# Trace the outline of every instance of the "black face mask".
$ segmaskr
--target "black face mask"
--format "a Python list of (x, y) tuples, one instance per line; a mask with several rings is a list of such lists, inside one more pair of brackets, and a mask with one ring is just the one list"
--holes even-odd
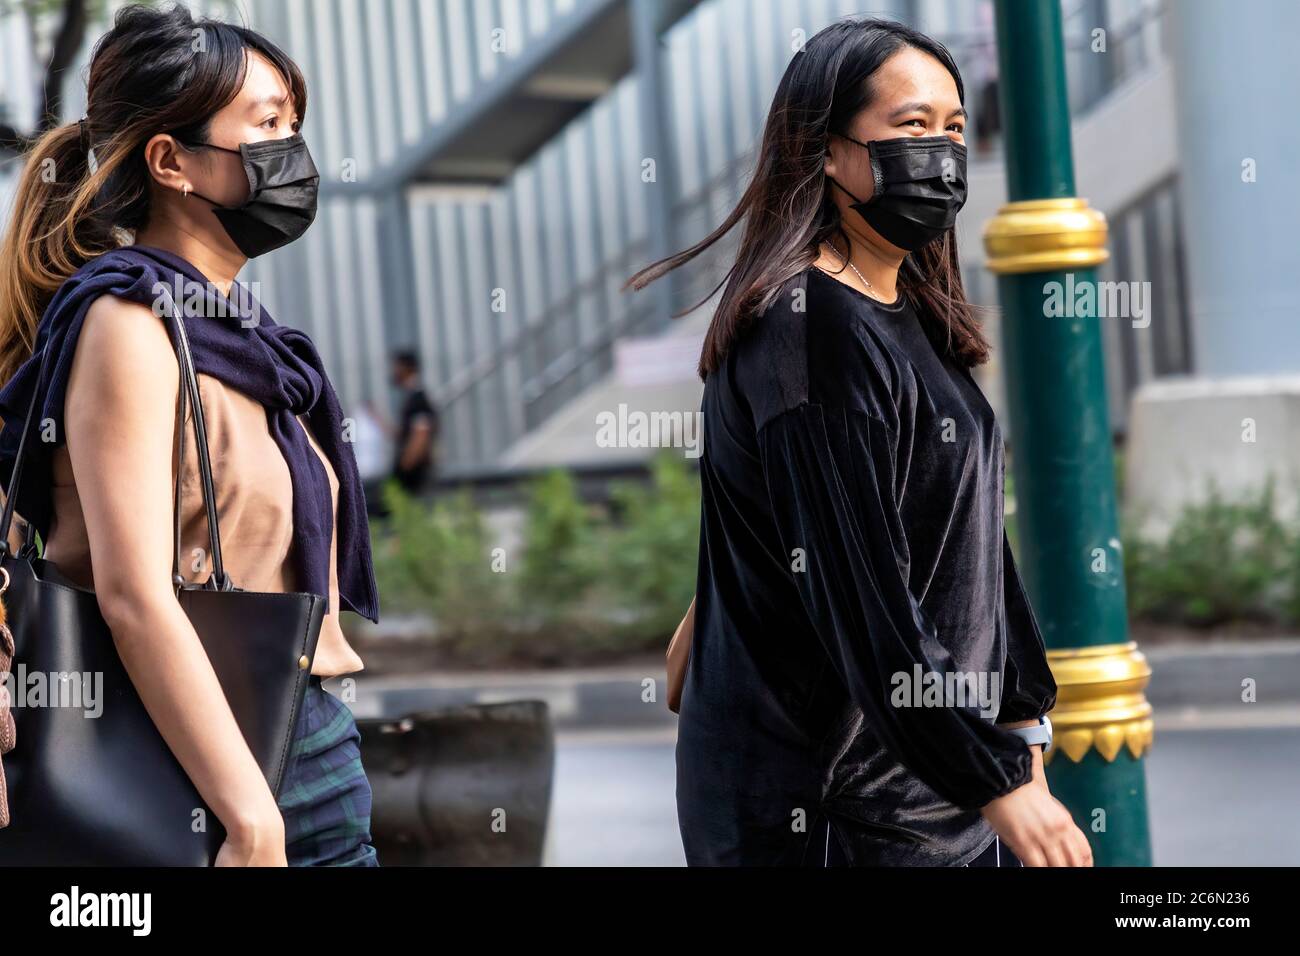
[(215, 206), (214, 213), (242, 253), (252, 259), (299, 239), (313, 222), (317, 210), (319, 175), (302, 136), (296, 134), (288, 138), (241, 144), (238, 151), (209, 144), (198, 144), (193, 148), (210, 148), (241, 156), (250, 187), (249, 199), (239, 207), (225, 207), (199, 194), (193, 194)]
[(946, 137), (901, 137), (862, 143), (848, 136), (843, 138), (868, 149), (874, 181), (874, 191), (869, 201), (861, 201), (836, 181), (830, 180), (854, 200), (852, 207), (884, 239), (901, 249), (914, 252), (952, 228), (967, 197), (967, 148)]

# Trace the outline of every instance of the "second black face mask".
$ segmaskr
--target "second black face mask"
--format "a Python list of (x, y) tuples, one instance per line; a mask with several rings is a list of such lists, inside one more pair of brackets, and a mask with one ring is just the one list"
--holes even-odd
[(296, 134), (288, 138), (241, 144), (238, 151), (209, 144), (198, 144), (199, 148), (211, 148), (241, 156), (250, 187), (249, 197), (242, 206), (224, 207), (196, 193), (198, 197), (213, 204), (214, 213), (241, 252), (251, 259), (281, 247), (299, 238), (313, 222), (317, 211), (319, 176), (302, 135)]
[(847, 140), (868, 149), (874, 181), (874, 189), (870, 200), (862, 201), (832, 179), (833, 183), (855, 200), (852, 207), (882, 237), (900, 249), (914, 251), (935, 240), (952, 227), (967, 198), (967, 148), (946, 137), (902, 137), (863, 143), (844, 135)]

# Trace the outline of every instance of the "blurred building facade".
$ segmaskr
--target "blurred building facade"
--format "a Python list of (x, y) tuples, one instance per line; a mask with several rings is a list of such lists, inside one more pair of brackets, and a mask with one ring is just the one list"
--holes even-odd
[[(996, 307), (995, 284), (983, 271), (980, 229), (1005, 197), (995, 108), (997, 73), (991, 6), (982, 0), (737, 0), (247, 0), (190, 6), (245, 19), (284, 46), (308, 75), (310, 99), (305, 131), (325, 183), (318, 222), (302, 241), (250, 265), (246, 273), (277, 320), (307, 329), (320, 347), (347, 407), (389, 403), (386, 356), (395, 348), (413, 347), (422, 355), (427, 386), (442, 410), (444, 474), (468, 476), (555, 464), (596, 465), (645, 452), (597, 447), (594, 414), (619, 406), (689, 412), (699, 407), (693, 368), (709, 309), (673, 321), (669, 314), (707, 295), (724, 269), (717, 257), (662, 288), (633, 295), (620, 291), (627, 277), (650, 259), (701, 238), (740, 197), (775, 84), (800, 41), (840, 16), (870, 13), (903, 19), (948, 43), (962, 67), (971, 119), (971, 199), (958, 227), (969, 294), (977, 303)], [(1168, 14), (1157, 0), (1064, 0), (1079, 191), (1110, 217), (1113, 255), (1101, 277), (1152, 282), (1150, 326), (1106, 323), (1113, 422), (1124, 429), (1129, 395), (1143, 382), (1196, 369), (1183, 278), (1173, 71), (1166, 48)], [(0, 107), (12, 121), (35, 112), (30, 26), (13, 14), (0, 21)], [(1002, 391), (995, 361), (983, 381), (997, 405)], [(83, 90), (72, 89), (66, 105), (68, 118), (81, 115)]]

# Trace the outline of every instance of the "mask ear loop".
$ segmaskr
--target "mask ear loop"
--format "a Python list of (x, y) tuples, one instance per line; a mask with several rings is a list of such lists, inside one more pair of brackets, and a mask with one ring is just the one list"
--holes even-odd
[(195, 145), (192, 149), (198, 149), (205, 148), (217, 150), (233, 154), (242, 156), (243, 154), (241, 150), (222, 147), (208, 143), (201, 143)]
[[(867, 150), (871, 170), (873, 178), (873, 193), (871, 199), (867, 200), (865, 204), (873, 202), (882, 194), (885, 185), (883, 170), (876, 155), (870, 144), (862, 142), (847, 134), (837, 133), (833, 134)], [(859, 204), (864, 203), (832, 178), (828, 178)]]
[(863, 201), (856, 196), (834, 178), (828, 175), (826, 178), (835, 186), (845, 193), (853, 202), (854, 205), (864, 205)]
[[(194, 152), (200, 149), (212, 149), (243, 156), (242, 150), (234, 150), (209, 143), (202, 143), (190, 144), (178, 139), (177, 140), (187, 151)], [(181, 188), (183, 198), (187, 199), (191, 194), (217, 208), (229, 208), (200, 194), (187, 184)]]
[[(831, 183), (842, 191), (853, 200), (853, 206), (861, 206), (863, 203), (833, 177), (827, 175), (826, 177)], [(845, 238), (846, 243), (851, 251), (852, 247), (851, 239), (849, 239), (842, 223), (838, 227), (839, 234)], [(851, 264), (847, 256), (841, 254), (847, 268)], [(839, 255), (838, 247), (832, 241), (831, 245)]]

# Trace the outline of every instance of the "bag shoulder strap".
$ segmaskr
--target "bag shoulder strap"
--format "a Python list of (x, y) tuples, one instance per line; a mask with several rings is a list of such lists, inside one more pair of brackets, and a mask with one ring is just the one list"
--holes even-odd
[(26, 414), (10, 479), (9, 488), (5, 495), (5, 502), (3, 510), (0, 514), (0, 558), (9, 553), (9, 535), (15, 508), (16, 490), (21, 487), (22, 466), (25, 459), (26, 446), (41, 390), (41, 384), (44, 376), (45, 360), (43, 355), (37, 383)]
[(182, 490), (185, 461), (185, 430), (188, 394), (185, 382), (184, 372), (178, 368), (179, 380), (175, 434), (174, 440), (177, 448), (177, 461), (174, 479), (173, 512), (173, 559), (172, 578), (173, 588), (178, 590), (185, 585), (186, 579), (181, 573), (182, 549), (182, 516), (183, 494)]
[[(218, 515), (202, 401), (185, 325), (180, 312), (169, 291), (164, 289), (163, 293), (170, 308), (175, 332), (175, 345), (182, 383), (178, 396), (178, 419), (183, 429), (186, 410), (186, 396), (193, 407), (192, 419), (199, 461), (200, 479), (209, 534), (212, 573), (206, 585), (217, 590), (230, 590), (234, 585), (225, 571), (220, 540)], [(174, 529), (175, 539), (173, 578), (174, 584), (179, 576), (179, 541), (181, 516), (178, 497), (174, 510)], [(183, 454), (178, 460), (177, 482), (181, 477)]]

